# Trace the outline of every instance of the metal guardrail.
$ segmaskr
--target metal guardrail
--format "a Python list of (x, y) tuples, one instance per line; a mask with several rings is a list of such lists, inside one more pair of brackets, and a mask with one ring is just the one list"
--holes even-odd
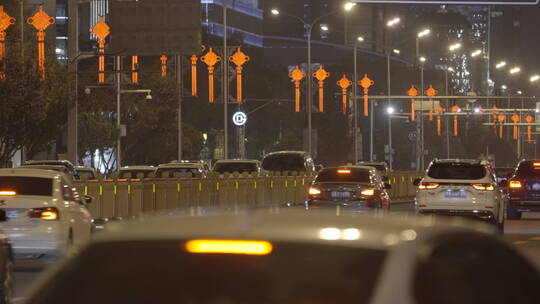
[[(313, 180), (313, 176), (301, 175), (294, 172), (273, 172), (265, 176), (251, 176), (247, 174), (211, 175), (206, 178), (196, 177), (188, 177), (132, 179), (86, 180), (76, 181), (75, 185), (81, 193), (92, 196), (94, 200), (88, 207), (93, 217), (98, 218), (128, 217), (139, 216), (145, 213), (182, 208), (213, 206), (223, 208), (230, 208), (249, 207), (289, 203), (300, 204), (304, 202), (307, 193), (307, 189)], [(389, 177), (389, 181), (392, 187), (389, 192), (392, 199), (406, 200), (414, 197), (416, 188), (412, 183), (414, 178), (421, 177), (417, 172), (392, 172)]]

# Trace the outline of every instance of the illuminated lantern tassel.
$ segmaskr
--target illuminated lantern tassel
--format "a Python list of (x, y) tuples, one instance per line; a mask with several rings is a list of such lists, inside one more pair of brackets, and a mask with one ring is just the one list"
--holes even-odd
[(295, 88), (295, 112), (300, 112), (300, 82), (306, 75), (297, 65), (296, 67), (289, 75), (290, 78), (294, 80)]
[[(437, 95), (438, 93), (438, 91), (431, 86), (433, 85), (430, 85), (428, 89), (425, 92), (426, 95), (432, 97)], [(433, 110), (430, 110), (429, 113), (429, 120), (432, 121), (433, 119)], [(429, 101), (432, 105), (433, 100), (430, 97)]]
[(51, 17), (43, 10), (43, 6), (39, 6), (37, 11), (32, 17), (28, 18), (27, 22), (35, 27), (37, 31), (38, 49), (38, 65), (40, 73), (40, 79), (45, 81), (45, 44), (44, 46), (45, 38), (45, 30), (51, 25), (55, 23), (55, 18)]
[(166, 78), (167, 74), (167, 65), (168, 57), (164, 55), (163, 54), (160, 58), (161, 64), (161, 76), (162, 78)]
[[(352, 82), (345, 76), (347, 75), (343, 75), (343, 76), (337, 83), (337, 84), (342, 90), (342, 111), (343, 115), (346, 115), (347, 113), (347, 90), (352, 84)], [(357, 101), (352, 101), (355, 102)]]
[(198, 58), (196, 55), (192, 55), (190, 59), (191, 61), (191, 94), (192, 96), (196, 96), (198, 92), (197, 79), (197, 64)]
[(238, 103), (242, 103), (243, 99), (242, 92), (242, 74), (243, 66), (246, 62), (250, 60), (250, 57), (243, 53), (240, 48), (236, 49), (238, 50), (228, 59), (236, 65), (237, 85), (237, 101)]
[[(3, 63), (3, 60), (6, 52), (5, 41), (7, 35), (5, 31), (12, 25), (15, 24), (15, 19), (10, 16), (5, 12), (4, 11), (4, 6), (0, 4), (0, 63)], [(5, 66), (0, 66), (0, 80), (5, 78)]]
[[(532, 126), (530, 125), (528, 125), (527, 128), (528, 142), (532, 141)], [(525, 119), (528, 124), (531, 124), (533, 121), (534, 120), (532, 116), (531, 115), (527, 115)]]
[(365, 74), (363, 78), (359, 81), (359, 85), (365, 90), (363, 90), (364, 96), (364, 115), (365, 117), (369, 116), (369, 99), (368, 95), (370, 87), (375, 84), (373, 80), (372, 80)]
[(328, 78), (331, 75), (324, 69), (322, 65), (313, 75), (318, 81), (319, 89), (319, 112), (324, 112), (324, 80)]
[(503, 136), (503, 128), (504, 122), (506, 118), (506, 116), (504, 115), (498, 115), (497, 117), (500, 124), (499, 131), (499, 136), (502, 140)]
[(132, 56), (132, 83), (138, 83), (138, 71), (137, 73), (138, 67), (138, 56)]
[[(496, 121), (497, 123), (498, 116), (498, 112), (499, 114), (498, 108), (495, 106), (493, 106), (492, 109), (492, 120), (495, 124)], [(493, 127), (493, 130), (496, 135), (497, 133), (496, 126), (494, 123)]]
[[(220, 60), (221, 62), (221, 57), (216, 54), (213, 50), (214, 49), (210, 48), (207, 54), (201, 57), (201, 61), (207, 64), (208, 65), (209, 81), (209, 101), (210, 103), (214, 103), (214, 76), (215, 64), (217, 64)], [(224, 97), (224, 103), (226, 99)]]
[(454, 118), (454, 136), (458, 136), (458, 117), (457, 113), (461, 112), (461, 109), (456, 105), (452, 107), (451, 108), (451, 112), (455, 113)]
[(519, 129), (517, 125), (516, 124), (520, 121), (520, 117), (518, 115), (514, 114), (515, 115), (512, 115), (511, 119), (514, 123), (513, 130), (513, 137), (514, 139), (518, 139), (519, 137)]
[[(411, 88), (406, 92), (408, 96), (413, 97), (418, 96), (419, 93), (417, 89), (413, 86), (411, 86)], [(415, 99), (413, 98), (411, 98), (411, 120), (414, 121), (415, 121)]]
[(441, 115), (444, 111), (445, 110), (441, 107), (438, 107), (435, 111), (437, 114), (437, 132), (438, 136), (441, 136)]
[(91, 28), (90, 32), (98, 38), (98, 51), (99, 55), (98, 62), (98, 83), (105, 83), (105, 59), (104, 55), (105, 49), (105, 40), (110, 33), (110, 28), (105, 22), (103, 16), (100, 16), (98, 23)]

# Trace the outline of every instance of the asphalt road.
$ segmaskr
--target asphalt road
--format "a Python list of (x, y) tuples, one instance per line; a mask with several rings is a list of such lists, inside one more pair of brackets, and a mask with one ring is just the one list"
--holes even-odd
[[(523, 220), (505, 221), (505, 232), (502, 238), (514, 246), (525, 255), (529, 257), (534, 264), (540, 269), (540, 213), (534, 214), (525, 214)], [(40, 275), (41, 271), (17, 271), (15, 275), (15, 303), (20, 302), (23, 297), (27, 294), (28, 289), (36, 278)], [(405, 212), (411, 212), (413, 209), (413, 205), (409, 203), (405, 204), (392, 205), (392, 212), (398, 213)]]

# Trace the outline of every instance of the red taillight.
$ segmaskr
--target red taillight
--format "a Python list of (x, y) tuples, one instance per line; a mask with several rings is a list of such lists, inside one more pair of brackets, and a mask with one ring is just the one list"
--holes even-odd
[(495, 188), (493, 184), (472, 184), (472, 187), (477, 190), (486, 191), (493, 191)]
[(28, 215), (31, 218), (38, 218), (44, 220), (50, 221), (59, 220), (60, 217), (58, 209), (53, 207), (49, 207), (45, 208), (34, 208), (29, 210)]
[(437, 183), (423, 182), (419, 184), (418, 188), (422, 190), (431, 190), (435, 189), (439, 187), (439, 184)]
[(509, 188), (514, 189), (521, 189), (523, 185), (522, 184), (520, 181), (516, 180), (510, 180), (509, 184)]
[(319, 188), (315, 187), (310, 187), (308, 191), (308, 194), (311, 196), (319, 196), (321, 194), (321, 190)]

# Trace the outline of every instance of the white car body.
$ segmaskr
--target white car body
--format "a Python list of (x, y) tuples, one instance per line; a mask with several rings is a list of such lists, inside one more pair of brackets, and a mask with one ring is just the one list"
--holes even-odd
[[(475, 164), (485, 166), (485, 175), (478, 179), (440, 179), (429, 176), (429, 167), (418, 188), (416, 195), (415, 203), (417, 212), (423, 214), (455, 215), (464, 216), (469, 216), (487, 220), (495, 224), (503, 225), (504, 219), (506, 200), (506, 196), (503, 188), (498, 186), (495, 175), (490, 167), (475, 160), (436, 160), (430, 166), (434, 164), (454, 163)], [(482, 190), (479, 185), (492, 185)]]
[[(91, 216), (80, 196), (68, 177), (62, 173), (48, 170), (16, 168), (17, 169), (0, 169), (0, 179), (9, 180), (13, 178), (35, 178), (50, 179), (52, 186), (51, 195), (24, 195), (20, 194), (0, 196), (0, 210), (6, 213), (6, 222), (0, 222), (0, 227), (11, 240), (15, 259), (34, 260), (39, 262), (48, 263), (74, 251), (77, 247), (89, 240), (91, 231)], [(33, 218), (28, 215), (37, 208), (56, 208), (58, 215), (57, 220), (47, 220), (40, 218)], [(9, 186), (0, 182), (0, 191), (10, 191)]]

